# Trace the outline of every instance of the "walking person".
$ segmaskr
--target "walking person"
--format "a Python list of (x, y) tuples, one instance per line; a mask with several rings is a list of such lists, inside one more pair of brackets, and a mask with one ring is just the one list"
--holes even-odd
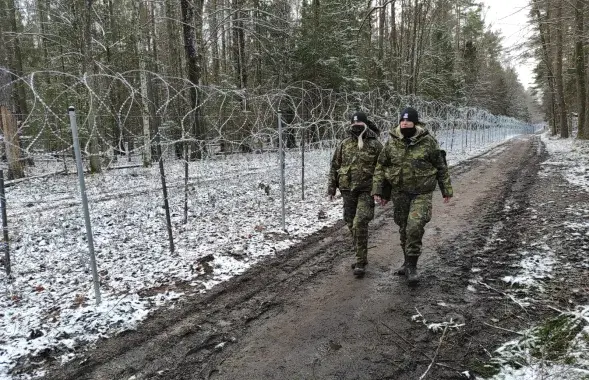
[(368, 240), (368, 224), (373, 219), (375, 205), (374, 200), (370, 193), (373, 181), (373, 175), (377, 159), (383, 147), (378, 139), (379, 129), (367, 117), (364, 112), (357, 112), (352, 115), (351, 124), (348, 130), (348, 137), (339, 142), (332, 158), (328, 182), (328, 188), (327, 192), (330, 199), (334, 197), (338, 188), (343, 198), (343, 217), (352, 235), (356, 258), (355, 262), (352, 266), (353, 274), (360, 277), (364, 275), (367, 262)]
[(417, 262), (422, 250), (422, 240), (426, 224), (430, 221), (432, 214), (432, 202), (433, 192), (438, 184), (444, 199), (444, 203), (448, 203), (453, 195), (453, 191), (444, 152), (440, 150), (438, 142), (428, 131), (419, 120), (418, 113), (415, 109), (408, 107), (401, 112), (399, 124), (390, 131), (390, 138), (386, 143), (378, 158), (373, 181), (372, 193), (374, 200), (382, 206), (386, 205), (389, 199), (393, 201), (393, 217), (395, 222), (399, 227), (401, 245), (404, 255), (404, 261), (401, 267), (397, 270), (397, 274), (406, 276), (409, 285), (413, 286), (418, 284)]

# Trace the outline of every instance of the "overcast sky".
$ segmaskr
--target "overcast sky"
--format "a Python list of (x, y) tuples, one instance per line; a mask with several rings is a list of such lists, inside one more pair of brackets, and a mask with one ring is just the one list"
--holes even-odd
[(532, 30), (529, 24), (529, 0), (482, 0), (486, 7), (484, 11), (486, 23), (495, 31), (500, 31), (503, 37), (502, 44), (508, 54), (509, 62), (516, 69), (521, 83), (527, 88), (533, 83), (533, 76), (532, 72), (534, 65), (533, 60), (522, 60), (521, 55), (526, 47), (521, 45), (531, 38)]

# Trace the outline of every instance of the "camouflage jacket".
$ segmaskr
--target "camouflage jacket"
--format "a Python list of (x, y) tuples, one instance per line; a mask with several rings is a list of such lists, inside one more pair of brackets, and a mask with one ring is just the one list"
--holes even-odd
[(379, 195), (387, 199), (390, 197), (390, 191), (403, 192), (418, 194), (433, 192), (438, 184), (444, 197), (454, 195), (447, 165), (445, 159), (445, 152), (441, 150), (435, 138), (424, 128), (417, 126), (416, 135), (405, 141), (400, 131), (400, 125), (390, 131), (390, 138), (386, 143), (378, 158), (373, 180), (372, 195)]
[(382, 143), (377, 139), (377, 135), (371, 130), (366, 130), (363, 140), (363, 148), (359, 150), (358, 143), (358, 138), (350, 132), (350, 136), (341, 141), (337, 147), (332, 158), (328, 182), (328, 194), (335, 195), (336, 189), (355, 191), (370, 191), (372, 186), (373, 176), (377, 159), (383, 147)]

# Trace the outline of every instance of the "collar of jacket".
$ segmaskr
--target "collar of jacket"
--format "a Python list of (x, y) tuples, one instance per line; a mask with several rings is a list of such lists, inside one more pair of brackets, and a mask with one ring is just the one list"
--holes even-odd
[[(410, 144), (414, 144), (429, 134), (429, 131), (419, 125), (415, 125), (416, 131), (415, 135), (410, 138)], [(397, 127), (393, 128), (390, 132), (390, 136), (395, 139), (402, 140), (404, 139), (404, 137), (401, 133), (401, 128), (399, 124)]]

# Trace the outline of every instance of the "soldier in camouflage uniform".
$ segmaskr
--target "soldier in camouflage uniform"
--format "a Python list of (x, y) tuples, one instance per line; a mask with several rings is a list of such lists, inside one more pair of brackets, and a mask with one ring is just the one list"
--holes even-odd
[(361, 112), (357, 112), (352, 117), (352, 122), (348, 132), (349, 136), (340, 142), (332, 158), (328, 186), (328, 195), (332, 200), (338, 187), (342, 195), (344, 206), (343, 217), (353, 237), (356, 256), (356, 262), (352, 266), (354, 275), (359, 276), (364, 275), (367, 262), (368, 225), (374, 216), (374, 201), (370, 193), (372, 185), (374, 171), (377, 158), (383, 147), (378, 139), (379, 129)]
[(432, 213), (432, 195), (438, 183), (445, 203), (454, 195), (445, 158), (445, 152), (440, 149), (437, 141), (419, 122), (417, 110), (409, 107), (401, 112), (400, 125), (390, 131), (390, 138), (385, 145), (379, 156), (375, 171), (372, 191), (375, 201), (383, 206), (391, 199), (393, 203), (394, 222), (399, 226), (401, 244), (405, 259), (403, 264), (396, 273), (407, 276), (408, 285), (416, 285), (419, 281), (416, 266), (421, 251), (425, 225), (430, 221)]

